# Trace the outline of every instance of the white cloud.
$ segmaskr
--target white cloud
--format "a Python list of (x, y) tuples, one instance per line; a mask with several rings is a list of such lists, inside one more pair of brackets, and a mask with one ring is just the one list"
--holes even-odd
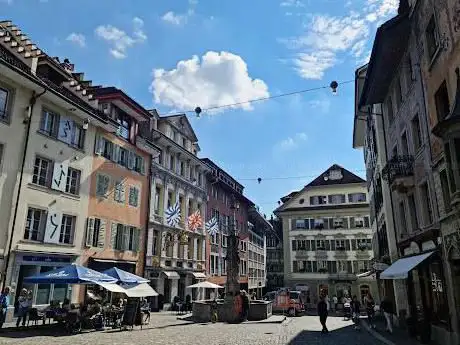
[(295, 135), (282, 140), (275, 145), (274, 150), (279, 152), (280, 151), (287, 151), (292, 150), (298, 148), (301, 144), (301, 143), (306, 141), (307, 140), (307, 136), (306, 134), (302, 132), (303, 133), (298, 133)]
[(280, 3), (280, 6), (285, 7), (292, 7), (299, 8), (307, 6), (302, 1), (298, 0), (285, 0)]
[(133, 34), (129, 35), (124, 31), (118, 28), (111, 25), (102, 25), (98, 26), (95, 30), (96, 35), (100, 38), (103, 39), (109, 43), (111, 47), (109, 50), (112, 56), (118, 59), (122, 59), (126, 58), (127, 54), (127, 49), (137, 44), (144, 42), (147, 38), (147, 37), (143, 30), (144, 24), (143, 20), (137, 17), (133, 18)]
[[(178, 61), (176, 68), (170, 70), (158, 69), (153, 70), (154, 79), (150, 87), (156, 103), (187, 111), (198, 106), (204, 109), (238, 103), (269, 96), (268, 87), (263, 80), (251, 78), (248, 73), (247, 64), (240, 56), (225, 51), (220, 52), (209, 51), (200, 58), (195, 56), (188, 60)], [(251, 104), (245, 103), (230, 107), (246, 110), (252, 110)]]
[(180, 26), (184, 25), (188, 22), (189, 18), (193, 16), (195, 14), (194, 7), (198, 4), (198, 0), (189, 0), (188, 2), (189, 6), (188, 10), (184, 13), (176, 13), (172, 11), (168, 11), (162, 16), (162, 20), (168, 23), (173, 25)]
[[(360, 7), (360, 12), (350, 11), (347, 16), (340, 17), (321, 14), (307, 14), (310, 18), (304, 33), (298, 36), (280, 40), (288, 48), (296, 51), (291, 61), (300, 76), (306, 79), (321, 79), (324, 75), (325, 71), (342, 61), (341, 54), (351, 55), (358, 61), (363, 61), (367, 55), (368, 51), (367, 46), (369, 42), (370, 30), (376, 26), (380, 21), (395, 13), (400, 0), (365, 0), (365, 5)], [(285, 0), (280, 5), (295, 7), (299, 0)], [(344, 5), (351, 6), (351, 0)]]
[(72, 33), (67, 36), (66, 40), (71, 42), (81, 47), (85, 47), (86, 45), (86, 39), (84, 35), (82, 34), (76, 33)]

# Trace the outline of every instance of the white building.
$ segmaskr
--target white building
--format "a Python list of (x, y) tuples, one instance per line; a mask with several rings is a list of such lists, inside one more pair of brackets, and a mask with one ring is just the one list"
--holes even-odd
[[(161, 294), (165, 303), (169, 303), (177, 296), (183, 299), (191, 292), (185, 289), (198, 279), (206, 279), (205, 240), (204, 224), (206, 219), (206, 204), (207, 200), (205, 175), (210, 168), (197, 157), (199, 151), (198, 140), (185, 114), (160, 117), (155, 111), (151, 111), (155, 119), (152, 124), (153, 128), (148, 128), (153, 141), (162, 151), (159, 157), (154, 160), (152, 167), (152, 180), (150, 210), (150, 225), (148, 230), (145, 274), (156, 291)], [(177, 203), (180, 209), (180, 219), (177, 225), (169, 225), (164, 212), (169, 208)], [(203, 225), (193, 231), (188, 225), (188, 217), (199, 210)]]
[(331, 297), (336, 294), (339, 298), (347, 294), (363, 296), (369, 291), (374, 295), (378, 295), (374, 276), (371, 270), (371, 261), (373, 257), (372, 244), (372, 234), (369, 217), (369, 204), (367, 194), (366, 181), (338, 165), (333, 165), (301, 190), (295, 193), (277, 209), (274, 213), (282, 219), (284, 244), (284, 276), (285, 286), (293, 288), (302, 285), (307, 287), (306, 296), (307, 303), (316, 303), (321, 290)]

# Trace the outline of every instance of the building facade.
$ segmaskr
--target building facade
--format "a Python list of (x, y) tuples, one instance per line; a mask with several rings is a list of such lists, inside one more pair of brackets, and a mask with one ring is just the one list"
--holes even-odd
[(266, 286), (267, 274), (266, 268), (267, 266), (267, 236), (266, 234), (273, 231), (272, 224), (267, 220), (265, 215), (262, 215), (256, 207), (252, 206), (248, 212), (248, 231), (249, 235), (248, 244), (248, 286), (249, 292), (255, 293), (260, 299)]
[(135, 101), (120, 90), (113, 87), (93, 87), (92, 91), (98, 102), (99, 109), (118, 126), (116, 132), (97, 130), (92, 165), (92, 173), (90, 181), (90, 193), (85, 243), (86, 249), (79, 260), (81, 264), (97, 271), (102, 271), (114, 267), (139, 275), (143, 275), (144, 269), (144, 262), (146, 230), (148, 219), (148, 209), (150, 194), (150, 169), (152, 157), (159, 156), (159, 151), (155, 145), (142, 139), (139, 132), (139, 125), (150, 122), (152, 115)]
[(370, 227), (369, 210), (366, 181), (337, 165), (333, 165), (301, 190), (290, 197), (280, 207), (275, 210), (275, 214), (282, 220), (284, 244), (284, 283), (288, 287), (305, 291), (307, 303), (317, 303), (320, 291), (324, 291), (331, 297), (335, 295), (340, 298), (346, 295), (355, 295), (363, 297), (368, 291), (377, 296), (377, 288), (374, 275), (371, 270), (371, 263), (373, 258), (372, 245), (372, 231)]
[[(145, 137), (149, 137), (161, 149), (161, 154), (153, 160), (152, 169), (152, 182), (150, 198), (150, 218), (147, 243), (146, 268), (145, 273), (146, 278), (151, 279), (151, 284), (158, 293), (163, 301), (168, 304), (177, 296), (183, 300), (189, 292), (186, 287), (193, 284), (198, 280), (206, 278), (206, 235), (204, 229), (204, 224), (207, 216), (206, 209), (207, 198), (206, 191), (206, 175), (209, 167), (201, 161), (197, 155), (200, 150), (196, 136), (186, 116), (187, 115), (159, 116), (155, 111), (151, 111), (153, 118), (149, 127), (141, 129)], [(202, 221), (196, 226), (191, 226), (189, 220), (192, 215), (196, 216)], [(174, 213), (177, 217), (177, 221), (173, 221)]]
[[(444, 52), (448, 39), (440, 31), (447, 32), (447, 27), (440, 27), (450, 21), (440, 9), (448, 2), (414, 1), (402, 0), (396, 17), (383, 24), (377, 33), (360, 102), (361, 106), (382, 105), (387, 155), (387, 163), (382, 172), (382, 176), (390, 188), (395, 217), (396, 241), (400, 258), (397, 265), (404, 268), (404, 272), (394, 275), (395, 263), (380, 274), (380, 278), (395, 280), (400, 297), (396, 307), (398, 311), (406, 313), (419, 325), (417, 333), (421, 337), (427, 339), (431, 338), (438, 343), (456, 343), (456, 326), (452, 327), (450, 316), (455, 308), (449, 308), (446, 287), (445, 253), (442, 247), (440, 221), (446, 217), (442, 204), (443, 198), (443, 186), (448, 187), (448, 175), (440, 176), (439, 170), (444, 171), (444, 151), (439, 139), (434, 137), (432, 133), (436, 111), (444, 117), (449, 111), (446, 84), (441, 82), (434, 89), (436, 60), (445, 58)], [(444, 66), (440, 60), (438, 66)]]
[(218, 233), (211, 235), (207, 234), (206, 247), (206, 255), (208, 266), (207, 272), (208, 276), (207, 280), (218, 285), (225, 286), (227, 270), (226, 264), (227, 248), (227, 239), (230, 232), (236, 229), (240, 240), (240, 274), (239, 278), (240, 288), (248, 289), (248, 252), (250, 236), (248, 230), (248, 210), (254, 204), (243, 195), (244, 187), (233, 178), (209, 158), (203, 158), (202, 162), (208, 166), (210, 171), (207, 175), (207, 209), (208, 219), (215, 217), (218, 223)]
[(13, 303), (17, 298), (17, 291), (24, 287), (33, 291), (33, 306), (48, 305), (51, 300), (62, 300), (67, 297), (77, 298), (78, 292), (67, 285), (47, 284), (23, 284), (23, 278), (75, 262), (84, 248), (86, 221), (88, 210), (92, 171), (93, 150), (98, 127), (108, 131), (117, 129), (98, 108), (98, 102), (84, 84), (75, 78), (73, 67), (68, 61), (61, 62), (56, 58), (51, 58), (29, 40), (13, 22), (0, 22), (0, 108), (1, 184), (2, 224), (0, 230), (0, 242), (2, 262), (2, 281), (12, 287)]
[(281, 219), (271, 217), (270, 222), (272, 225), (272, 230), (266, 233), (266, 250), (267, 254), (266, 259), (266, 271), (267, 276), (265, 292), (275, 291), (284, 286), (284, 278), (283, 243), (283, 236)]

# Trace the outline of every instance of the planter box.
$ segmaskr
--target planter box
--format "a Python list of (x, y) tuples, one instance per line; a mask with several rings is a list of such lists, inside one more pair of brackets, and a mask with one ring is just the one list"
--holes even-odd
[(268, 318), (272, 315), (272, 302), (270, 301), (251, 301), (250, 303), (248, 316), (248, 320), (251, 321), (257, 321), (264, 320)]

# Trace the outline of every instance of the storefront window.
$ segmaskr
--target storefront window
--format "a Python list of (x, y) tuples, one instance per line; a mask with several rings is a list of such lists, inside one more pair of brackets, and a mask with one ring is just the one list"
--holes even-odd
[[(51, 291), (51, 284), (38, 284), (37, 287), (36, 304), (48, 304)], [(44, 273), (53, 270), (53, 267), (46, 266), (42, 266), (40, 269), (40, 273)]]

